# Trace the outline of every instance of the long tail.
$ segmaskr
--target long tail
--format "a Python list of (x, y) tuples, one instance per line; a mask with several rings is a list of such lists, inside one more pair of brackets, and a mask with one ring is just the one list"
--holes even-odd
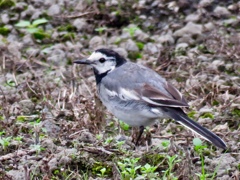
[(223, 149), (227, 149), (227, 147), (224, 141), (219, 137), (215, 134), (209, 130), (203, 127), (199, 124), (191, 119), (184, 113), (182, 109), (178, 108), (161, 107), (163, 108), (163, 109), (168, 115), (179, 123), (193, 131), (212, 143), (216, 146)]

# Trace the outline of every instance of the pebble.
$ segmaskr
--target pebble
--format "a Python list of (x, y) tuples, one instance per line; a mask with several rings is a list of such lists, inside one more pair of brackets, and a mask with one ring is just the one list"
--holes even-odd
[(202, 25), (191, 22), (188, 22), (184, 27), (174, 32), (173, 35), (177, 37), (181, 37), (187, 34), (188, 35), (201, 35), (203, 31), (203, 27)]
[(22, 100), (19, 102), (19, 106), (21, 110), (21, 111), (24, 115), (28, 114), (32, 114), (35, 106), (33, 102), (29, 99), (24, 99), (26, 100)]
[(215, 0), (202, 0), (199, 2), (199, 6), (202, 7), (206, 7), (211, 5), (214, 1)]
[(147, 53), (153, 55), (154, 54), (158, 54), (159, 52), (159, 50), (157, 46), (153, 43), (148, 43), (144, 46), (143, 50)]
[(128, 39), (126, 42), (122, 43), (121, 44), (122, 49), (123, 47), (128, 51), (135, 51), (135, 52), (139, 51), (139, 49), (135, 42), (131, 39)]
[(1, 17), (2, 23), (7, 24), (9, 23), (9, 18), (8, 14), (4, 13), (1, 15)]
[(97, 49), (98, 47), (102, 46), (103, 42), (104, 42), (102, 37), (100, 36), (93, 36), (89, 42), (89, 47), (93, 49)]
[(189, 14), (185, 19), (185, 21), (190, 22), (196, 22), (200, 20), (200, 15), (198, 14)]
[(117, 52), (122, 56), (126, 58), (128, 57), (128, 53), (124, 48), (118, 47), (120, 48), (114, 48), (113, 50)]
[(77, 18), (79, 19), (75, 19), (73, 22), (73, 26), (77, 28), (78, 31), (82, 31), (82, 30), (86, 29), (87, 25), (86, 20), (81, 18)]
[(52, 4), (48, 10), (47, 9), (47, 13), (50, 17), (51, 16), (59, 15), (61, 11), (60, 6), (57, 4), (53, 4), (53, 6)]
[(155, 40), (158, 42), (162, 44), (166, 43), (171, 45), (174, 44), (175, 41), (171, 33), (167, 33), (169, 34), (165, 34), (160, 36)]
[(181, 43), (177, 44), (177, 45), (175, 49), (178, 50), (180, 50), (178, 49), (184, 50), (189, 46), (188, 43)]
[(215, 11), (213, 11), (216, 16), (219, 17), (229, 17), (231, 14), (227, 8), (226, 7), (218, 6), (213, 10)]

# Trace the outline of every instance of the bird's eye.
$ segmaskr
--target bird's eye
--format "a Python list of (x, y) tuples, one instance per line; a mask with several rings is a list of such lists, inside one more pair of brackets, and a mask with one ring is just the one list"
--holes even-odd
[(99, 61), (101, 63), (103, 63), (107, 60), (104, 58), (100, 58)]

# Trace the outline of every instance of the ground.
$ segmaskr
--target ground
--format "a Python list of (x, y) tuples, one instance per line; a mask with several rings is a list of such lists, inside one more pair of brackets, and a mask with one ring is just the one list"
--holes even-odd
[[(142, 0), (131, 0), (125, 1), (119, 0), (101, 1), (87, 0), (73, 1), (62, 0), (48, 1), (38, 0), (26, 1), (0, 0), (0, 100), (0, 179), (46, 179), (200, 179), (239, 179), (240, 163), (240, 127), (239, 123), (240, 115), (240, 23), (239, 19), (240, 3), (234, 0), (224, 2), (216, 0), (208, 1), (204, 0), (198, 1), (182, 0), (178, 1)], [(103, 47), (113, 49), (129, 60), (145, 65), (155, 70), (181, 91), (189, 103), (190, 108), (184, 110), (190, 117), (217, 134), (225, 141), (228, 147), (227, 151), (217, 148), (200, 138), (172, 120), (168, 119), (157, 122), (154, 126), (146, 128), (139, 147), (135, 147), (131, 140), (135, 138), (137, 131), (112, 116), (102, 105), (96, 94), (95, 80), (92, 71), (89, 67), (78, 66), (73, 64), (74, 60), (87, 56), (96, 49)]]

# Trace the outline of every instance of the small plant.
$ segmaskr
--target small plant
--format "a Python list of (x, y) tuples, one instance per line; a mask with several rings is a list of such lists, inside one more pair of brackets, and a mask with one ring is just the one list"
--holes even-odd
[(98, 31), (101, 36), (105, 30), (106, 32), (107, 28), (108, 27), (99, 27), (101, 28), (96, 28), (95, 30), (97, 33)]
[(123, 31), (127, 31), (130, 35), (132, 38), (135, 34), (136, 30), (138, 30), (140, 29), (136, 26), (131, 26), (133, 27), (128, 27), (123, 29)]
[(126, 158), (122, 161), (124, 162), (117, 162), (118, 166), (119, 166), (122, 179), (136, 179), (134, 178), (138, 175), (137, 170), (141, 168), (141, 165), (136, 166), (136, 165), (140, 158)]
[(36, 151), (37, 154), (41, 153), (40, 152), (45, 150), (46, 149), (40, 146), (42, 145), (36, 144), (30, 146), (31, 149)]
[(148, 164), (144, 164), (146, 165), (140, 168), (142, 175), (143, 176), (147, 179), (153, 179), (157, 178), (157, 177), (159, 173), (154, 171), (157, 169), (157, 166), (151, 166), (151, 165), (147, 163)]
[(22, 142), (23, 137), (21, 136), (16, 136), (18, 137), (14, 137), (13, 139), (20, 143)]
[(4, 138), (0, 137), (0, 143), (4, 151), (5, 153), (7, 149), (10, 144), (10, 142), (12, 138), (11, 136), (9, 137)]
[(107, 169), (105, 167), (100, 170), (100, 173), (97, 174), (98, 176), (103, 178), (104, 177), (106, 176), (106, 171)]
[(205, 170), (205, 166), (203, 152), (204, 149), (208, 147), (203, 145), (201, 140), (198, 138), (194, 138), (193, 141), (194, 146), (194, 150), (199, 154), (201, 161), (201, 171), (202, 169), (201, 173), (198, 173), (197, 176), (199, 176), (200, 180), (204, 180), (208, 178), (211, 175), (207, 174), (206, 174)]
[(96, 137), (97, 140), (102, 140), (103, 138), (103, 134), (97, 134)]
[(119, 121), (121, 129), (125, 130), (123, 131), (128, 131), (130, 127), (130, 126), (122, 121)]
[(169, 147), (170, 143), (170, 141), (168, 140), (166, 140), (161, 143), (164, 148), (167, 149)]
[(171, 156), (167, 155), (167, 157), (168, 169), (165, 171), (164, 172), (163, 178), (164, 180), (166, 179), (177, 180), (177, 177), (174, 177), (174, 174), (172, 173), (173, 167), (174, 169), (175, 164), (181, 161), (180, 158), (179, 160), (177, 155)]
[(4, 135), (6, 132), (3, 130), (4, 131), (0, 131), (0, 136)]
[(214, 115), (212, 113), (208, 112), (207, 112), (203, 114), (199, 117), (206, 118), (214, 119)]
[(19, 21), (17, 24), (14, 25), (18, 28), (24, 29), (28, 32), (32, 34), (33, 34), (33, 36), (37, 39), (41, 40), (48, 37), (49, 39), (50, 35), (49, 34), (45, 33), (43, 29), (37, 26), (44, 24), (48, 22), (48, 20), (44, 18), (41, 19), (37, 19), (35, 20), (31, 23), (30, 21), (23, 20)]
[(16, 87), (16, 84), (14, 80), (8, 80), (5, 82), (5, 86), (14, 87)]

